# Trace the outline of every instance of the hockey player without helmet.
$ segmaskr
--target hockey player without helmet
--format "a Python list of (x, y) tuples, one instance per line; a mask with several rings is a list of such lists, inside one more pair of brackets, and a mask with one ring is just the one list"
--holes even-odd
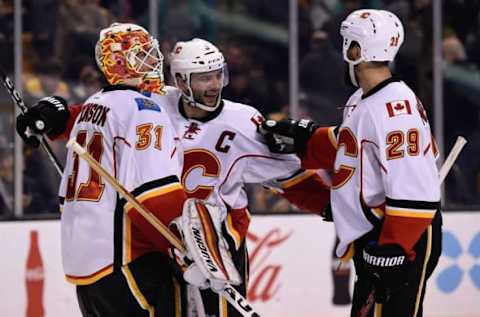
[(148, 32), (142, 27), (134, 24), (124, 23), (114, 23), (108, 27), (104, 29), (100, 32), (100, 36), (95, 48), (96, 62), (109, 84), (124, 84), (136, 87), (140, 90), (156, 93), (164, 93), (163, 65), (163, 56), (159, 49), (158, 41), (150, 36)]
[(189, 41), (183, 41), (177, 42), (170, 56), (170, 71), (178, 88), (177, 75), (179, 75), (186, 84), (188, 88), (188, 94), (182, 93), (184, 98), (191, 106), (199, 108), (206, 111), (213, 111), (219, 106), (221, 99), (221, 91), (218, 97), (215, 106), (206, 106), (194, 99), (194, 95), (191, 86), (191, 73), (203, 73), (218, 70), (222, 70), (222, 77), (223, 83), (222, 88), (228, 84), (228, 73), (224, 57), (218, 48), (210, 42), (199, 38), (195, 38)]
[[(366, 9), (364, 10), (357, 10), (353, 12), (342, 22), (341, 26), (340, 33), (343, 38), (343, 54), (344, 60), (350, 64), (356, 65), (361, 62), (382, 61), (393, 61), (398, 51), (404, 40), (404, 30), (401, 22), (397, 16), (390, 12), (383, 10)], [(352, 42), (356, 42), (360, 46), (361, 54), (360, 58), (356, 60), (349, 59), (347, 52), (350, 47)]]

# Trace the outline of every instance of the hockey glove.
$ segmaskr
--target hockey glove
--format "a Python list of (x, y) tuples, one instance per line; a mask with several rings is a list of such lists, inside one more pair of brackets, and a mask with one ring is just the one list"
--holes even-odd
[(24, 114), (20, 114), (16, 119), (16, 126), (17, 132), (26, 144), (35, 147), (39, 147), (39, 140), (35, 135), (45, 134), (49, 135), (57, 135), (63, 133), (66, 129), (67, 122), (70, 115), (66, 100), (61, 97), (55, 96), (43, 98), (36, 104), (27, 110)]
[(271, 120), (263, 121), (258, 131), (264, 136), (270, 151), (274, 153), (288, 154), (291, 153), (303, 153), (306, 149), (308, 141), (318, 127), (319, 126), (312, 121), (304, 119), (298, 121), (291, 119), (285, 119), (279, 121)]
[(375, 242), (374, 242), (367, 245), (363, 251), (363, 260), (366, 271), (375, 288), (375, 299), (377, 303), (383, 303), (387, 302), (390, 296), (402, 288), (408, 285), (408, 275), (410, 264), (406, 254), (400, 246), (396, 244), (388, 244), (380, 246)]
[(218, 207), (196, 199), (188, 199), (184, 205), (182, 215), (177, 224), (182, 234), (186, 249), (188, 258), (193, 262), (184, 273), (184, 279), (189, 283), (202, 289), (209, 288), (219, 293), (225, 288), (226, 284), (230, 284), (237, 285), (241, 283), (240, 275), (236, 269), (228, 249), (228, 245), (221, 233), (221, 211)]
[(323, 221), (328, 222), (333, 222), (333, 216), (332, 211), (331, 204), (332, 203), (328, 202), (320, 215), (321, 216)]

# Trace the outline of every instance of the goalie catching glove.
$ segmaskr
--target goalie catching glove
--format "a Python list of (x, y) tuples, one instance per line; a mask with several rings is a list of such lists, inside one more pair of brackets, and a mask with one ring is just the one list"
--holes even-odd
[(61, 97), (55, 96), (50, 96), (42, 99), (36, 104), (27, 110), (24, 114), (20, 114), (16, 119), (16, 130), (25, 143), (33, 147), (39, 147), (39, 141), (36, 135), (46, 134), (50, 136), (57, 135), (63, 133), (66, 129), (67, 122), (70, 115), (66, 100)]
[(200, 200), (191, 198), (185, 201), (183, 208), (182, 216), (178, 217), (173, 224), (177, 226), (183, 238), (187, 254), (185, 256), (193, 262), (186, 270), (183, 275), (186, 282), (203, 289), (210, 288), (216, 292), (221, 292), (227, 284), (237, 285), (241, 283), (241, 278), (234, 264), (226, 242), (221, 233), (221, 212), (218, 206), (206, 203)]

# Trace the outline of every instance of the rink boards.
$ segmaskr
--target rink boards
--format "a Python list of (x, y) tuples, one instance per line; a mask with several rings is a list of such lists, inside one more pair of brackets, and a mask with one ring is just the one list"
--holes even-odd
[[(249, 297), (251, 303), (264, 316), (296, 316), (311, 317), (324, 316), (329, 317), (348, 316), (348, 306), (334, 306), (331, 301), (333, 289), (331, 270), (332, 265), (331, 256), (334, 238), (334, 230), (331, 224), (322, 222), (318, 217), (307, 215), (279, 215), (277, 216), (253, 216), (248, 238), (251, 266)], [(43, 297), (42, 301), (46, 317), (61, 316), (80, 316), (73, 287), (65, 281), (62, 271), (60, 252), (60, 232), (59, 221), (31, 221), (27, 222), (0, 222), (0, 250), (2, 250), (2, 263), (0, 267), (0, 312), (2, 316), (25, 316), (27, 299), (35, 304), (38, 298), (27, 298), (27, 270), (31, 280), (33, 271), (26, 268), (30, 245), (30, 232), (35, 229), (38, 233), (40, 255), (43, 263), (43, 276), (40, 269), (32, 276), (37, 279), (43, 279)], [(424, 316), (445, 316), (467, 317), (480, 316), (480, 213), (451, 212), (444, 214), (444, 238), (443, 255), (435, 272), (430, 281), (425, 303)]]

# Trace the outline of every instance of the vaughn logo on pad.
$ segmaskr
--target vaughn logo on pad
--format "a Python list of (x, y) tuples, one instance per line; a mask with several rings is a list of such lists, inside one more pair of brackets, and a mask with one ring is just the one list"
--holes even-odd
[(409, 100), (403, 100), (399, 101), (393, 101), (386, 104), (387, 109), (389, 117), (393, 117), (395, 116), (408, 114), (412, 114), (411, 107), (408, 101)]

